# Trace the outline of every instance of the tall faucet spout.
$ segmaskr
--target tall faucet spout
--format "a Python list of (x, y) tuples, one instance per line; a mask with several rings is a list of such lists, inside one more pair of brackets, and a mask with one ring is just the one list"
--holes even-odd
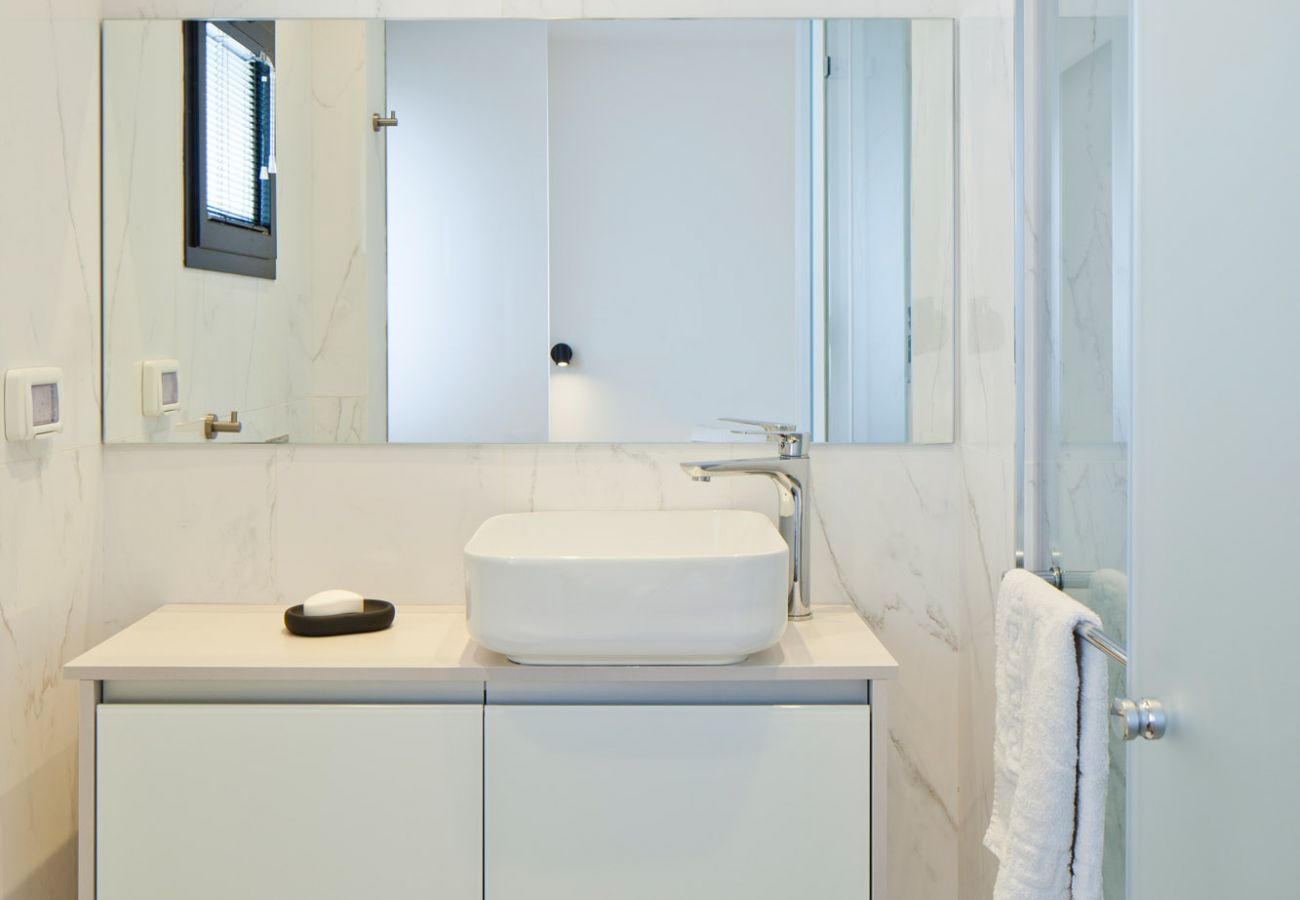
[(696, 461), (681, 463), (682, 470), (696, 482), (706, 482), (717, 476), (758, 475), (769, 477), (777, 487), (781, 499), (778, 523), (780, 532), (790, 549), (790, 563), (788, 571), (788, 618), (805, 619), (811, 617), (811, 596), (808, 566), (808, 533), (806, 512), (808, 503), (810, 470), (808, 456), (783, 456), (776, 457), (735, 460)]

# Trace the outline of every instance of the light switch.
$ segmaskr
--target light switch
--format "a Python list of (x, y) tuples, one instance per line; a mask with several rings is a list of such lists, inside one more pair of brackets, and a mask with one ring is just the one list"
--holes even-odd
[(5, 375), (5, 435), (8, 440), (30, 440), (49, 436), (62, 430), (60, 403), (62, 372), (57, 366), (8, 370)]
[(179, 361), (169, 359), (149, 360), (142, 363), (142, 411), (144, 416), (155, 417), (170, 414), (180, 408), (179, 393)]

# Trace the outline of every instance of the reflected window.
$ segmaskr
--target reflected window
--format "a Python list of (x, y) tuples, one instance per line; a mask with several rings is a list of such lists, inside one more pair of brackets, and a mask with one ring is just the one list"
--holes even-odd
[(276, 240), (274, 126), (274, 22), (188, 22), (186, 28), (186, 266), (266, 278), (275, 278)]

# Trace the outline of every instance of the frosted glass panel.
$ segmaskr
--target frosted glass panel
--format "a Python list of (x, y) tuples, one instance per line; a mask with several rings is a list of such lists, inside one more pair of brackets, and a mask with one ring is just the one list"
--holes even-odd
[[(1129, 100), (1128, 19), (1078, 13), (1054, 0), (1025, 5), (1022, 100), (1025, 126), (1023, 170), (1028, 216), (1022, 238), (1025, 255), (1023, 310), (1025, 477), (1023, 546), (1028, 567), (1041, 571), (1056, 566), (1066, 571), (1069, 594), (1099, 613), (1106, 633), (1122, 644), (1127, 643), (1128, 591), (1128, 443), (1130, 430), (1132, 145)], [(1112, 738), (1103, 882), (1106, 900), (1125, 898), (1125, 744)], [(1111, 665), (1110, 696), (1126, 696), (1124, 668)]]
[[(1070, 593), (1099, 613), (1107, 633), (1126, 644), (1127, 594), (1127, 446), (1130, 300), (1129, 279), (1129, 177), (1131, 144), (1128, 127), (1126, 23), (1123, 19), (1061, 16), (1057, 24), (1059, 59), (1059, 203), (1056, 299), (1059, 304), (1059, 389), (1053, 451), (1057, 484), (1051, 544), (1064, 568), (1094, 573), (1086, 586)], [(1112, 737), (1103, 882), (1107, 899), (1124, 898), (1125, 744)], [(1110, 666), (1110, 696), (1125, 696), (1125, 674), (1122, 667)]]

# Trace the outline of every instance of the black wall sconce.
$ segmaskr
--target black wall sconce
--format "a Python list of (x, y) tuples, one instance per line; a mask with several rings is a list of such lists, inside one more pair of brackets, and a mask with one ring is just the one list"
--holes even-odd
[(573, 359), (573, 350), (567, 343), (557, 343), (550, 349), (550, 357), (555, 365), (562, 367), (568, 367)]

